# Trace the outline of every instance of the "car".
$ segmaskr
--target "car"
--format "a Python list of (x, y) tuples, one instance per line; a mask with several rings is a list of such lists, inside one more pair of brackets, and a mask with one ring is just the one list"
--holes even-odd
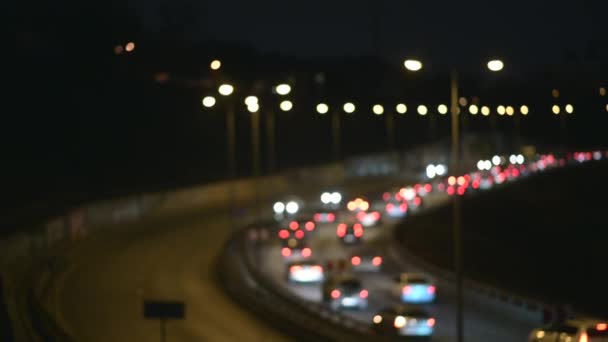
[(287, 264), (287, 279), (289, 282), (300, 283), (317, 283), (325, 281), (325, 274), (323, 268), (321, 264), (315, 261), (309, 260), (304, 261), (297, 261), (291, 262)]
[(361, 211), (365, 211), (369, 210), (371, 205), (369, 200), (368, 199), (362, 197), (358, 197), (353, 200), (349, 201), (346, 206), (348, 211), (355, 213), (357, 213)]
[(302, 230), (307, 234), (315, 231), (316, 227), (316, 224), (313, 219), (297, 218), (299, 219), (288, 220), (286, 224), (289, 229), (292, 230), (296, 230), (300, 229)]
[(403, 217), (407, 214), (408, 206), (407, 202), (400, 202), (391, 200), (386, 203), (385, 210), (387, 216), (394, 218), (399, 218)]
[(418, 308), (414, 308), (402, 306), (397, 306), (383, 309), (375, 313), (371, 321), (372, 328), (377, 334), (382, 335), (412, 337), (417, 337), (420, 339), (429, 340), (433, 333), (436, 322), (434, 318), (425, 311)]
[(351, 256), (350, 260), (351, 268), (354, 272), (376, 272), (380, 271), (382, 266), (383, 260), (381, 256), (375, 253), (356, 253)]
[(364, 229), (361, 223), (348, 224), (344, 223), (337, 224), (337, 234), (338, 238), (340, 238), (343, 243), (351, 245), (360, 243), (363, 236)]
[(608, 321), (605, 321), (593, 319), (575, 319), (573, 320), (567, 320), (561, 323), (552, 324), (545, 327), (534, 329), (530, 334), (528, 340), (530, 342), (550, 342), (556, 341), (589, 342), (604, 342), (608, 341)]
[(365, 227), (371, 227), (376, 225), (380, 223), (380, 221), (381, 215), (379, 211), (360, 211), (355, 216), (357, 220), (358, 221)]
[(306, 233), (301, 229), (292, 229), (284, 228), (279, 230), (277, 234), (280, 240), (284, 243), (288, 240), (291, 239), (301, 240), (306, 238)]
[(292, 196), (283, 200), (274, 202), (272, 209), (273, 209), (274, 216), (275, 220), (279, 221), (291, 218), (296, 215), (301, 211), (304, 206), (304, 201), (298, 197)]
[(393, 280), (393, 293), (400, 298), (403, 303), (418, 304), (430, 303), (434, 302), (436, 295), (436, 287), (431, 279), (427, 276), (421, 274), (411, 273), (402, 273), (402, 274), (395, 276)]
[(339, 214), (338, 210), (329, 210), (322, 208), (320, 208), (314, 212), (313, 217), (314, 222), (319, 223), (331, 223), (335, 222), (338, 218), (338, 214)]
[(367, 308), (368, 304), (368, 291), (362, 285), (361, 281), (353, 275), (345, 274), (339, 274), (329, 278), (323, 283), (322, 290), (322, 294), (323, 302), (329, 306), (332, 310), (345, 309), (358, 309), (362, 310)]
[(303, 240), (292, 239), (288, 239), (284, 244), (281, 249), (281, 254), (285, 260), (296, 260), (309, 258), (312, 254), (312, 250), (308, 244)]

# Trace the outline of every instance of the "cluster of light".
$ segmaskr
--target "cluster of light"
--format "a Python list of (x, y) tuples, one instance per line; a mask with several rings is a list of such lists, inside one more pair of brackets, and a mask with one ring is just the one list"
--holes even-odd
[(486, 170), (490, 170), (492, 167), (492, 162), (489, 160), (479, 160), (477, 163), (477, 168), (481, 171)]
[(509, 162), (512, 164), (523, 164), (525, 159), (523, 155), (521, 154), (515, 155), (513, 154), (509, 156)]
[(428, 112), (428, 110), (426, 106), (424, 105), (419, 105), (417, 108), (418, 115), (419, 114), (423, 116), (427, 114)]
[(382, 115), (384, 113), (384, 109), (382, 105), (378, 104), (375, 104), (372, 109), (374, 114), (378, 115)]
[(354, 112), (356, 108), (354, 104), (350, 102), (348, 102), (344, 104), (343, 107), (344, 112), (349, 113), (349, 114)]
[(433, 164), (429, 164), (426, 168), (426, 173), (427, 177), (431, 179), (437, 176), (443, 176), (446, 172), (446, 168), (444, 165), (440, 164), (435, 165)]
[(280, 103), (280, 109), (283, 111), (289, 111), (293, 108), (293, 104), (292, 102), (288, 100), (285, 100)]
[(411, 59), (409, 59), (404, 61), (404, 65), (407, 70), (414, 71), (418, 71), (422, 68), (422, 64), (420, 61)]
[(572, 114), (574, 110), (573, 106), (571, 104), (567, 104), (565, 107), (565, 111), (569, 114)]
[(560, 107), (557, 105), (553, 105), (552, 108), (552, 112), (556, 115), (558, 115), (560, 112)]
[(221, 66), (221, 61), (217, 60), (212, 60), (210, 64), (210, 68), (213, 70), (219, 70)]
[(406, 323), (406, 318), (400, 315), (398, 316), (396, 316), (394, 320), (394, 327), (399, 329), (404, 327)]
[(482, 115), (487, 116), (490, 114), (490, 108), (486, 106), (482, 106), (481, 111)]
[(341, 202), (342, 198), (341, 194), (338, 192), (328, 193), (330, 192), (324, 192), (321, 196), (321, 202), (325, 204), (330, 204), (330, 203), (334, 204), (338, 204)]
[(440, 104), (437, 109), (439, 113), (440, 114), (444, 115), (447, 114), (448, 110), (448, 107), (444, 104)]
[(369, 209), (369, 202), (366, 201), (360, 198), (356, 198), (355, 200), (351, 201), (348, 202), (347, 207), (348, 210), (353, 211), (357, 210), (366, 211)]
[(256, 102), (255, 102), (248, 105), (247, 106), (247, 110), (252, 113), (254, 113), (258, 112), (260, 107), (258, 103)]
[(488, 69), (492, 71), (499, 71), (503, 69), (504, 67), (504, 63), (500, 60), (492, 60), (487, 63), (487, 65)]
[(234, 88), (232, 85), (228, 84), (223, 84), (219, 86), (218, 91), (221, 95), (226, 96), (230, 95), (234, 92)]
[(203, 98), (202, 101), (203, 106), (209, 108), (213, 107), (216, 103), (216, 99), (213, 97), (211, 96), (207, 96)]
[(520, 108), (520, 111), (522, 115), (527, 115), (529, 113), (529, 109), (526, 105), (522, 105)]
[(500, 165), (501, 164), (501, 160), (500, 156), (496, 155), (494, 156), (493, 156), (492, 160), (492, 164), (496, 166)]
[(327, 104), (323, 103), (319, 103), (316, 107), (317, 112), (320, 114), (326, 114), (329, 110), (329, 108)]
[(287, 84), (279, 84), (281, 85), (277, 85), (275, 88), (276, 93), (280, 95), (286, 95), (290, 93), (291, 91), (291, 86)]
[(476, 115), (478, 112), (479, 110), (477, 105), (473, 104), (469, 107), (469, 111), (472, 115)]
[(407, 106), (404, 104), (401, 103), (396, 105), (396, 109), (397, 113), (401, 114), (405, 114), (407, 111)]
[(504, 115), (506, 111), (505, 107), (503, 105), (499, 105), (497, 108), (497, 113), (500, 115)]
[(255, 96), (247, 96), (244, 101), (245, 105), (250, 106), (256, 104), (260, 103), (259, 102), (258, 98)]
[(510, 116), (514, 115), (515, 111), (513, 107), (511, 106), (507, 106), (506, 109), (506, 114)]

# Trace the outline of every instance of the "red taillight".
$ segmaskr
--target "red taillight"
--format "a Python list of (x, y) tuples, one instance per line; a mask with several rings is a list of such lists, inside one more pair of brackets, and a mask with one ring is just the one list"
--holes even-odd
[(332, 222), (334, 222), (335, 218), (335, 215), (333, 213), (329, 213), (328, 215), (327, 213), (327, 221)]
[(449, 195), (453, 195), (455, 191), (453, 186), (449, 186), (447, 189), (448, 196)]
[(363, 298), (367, 298), (368, 296), (368, 291), (364, 289), (360, 291), (360, 297)]
[(311, 249), (307, 247), (308, 248), (303, 248), (301, 252), (301, 255), (306, 258), (311, 256)]
[(395, 200), (400, 201), (404, 198), (403, 197), (400, 192), (397, 192), (395, 195)]
[(402, 290), (402, 293), (405, 295), (407, 295), (411, 293), (412, 291), (412, 287), (408, 285), (409, 286), (404, 286)]
[(300, 271), (302, 268), (302, 266), (296, 265), (295, 266), (291, 266), (290, 268), (290, 272), (292, 272), (292, 273)]
[(365, 219), (367, 214), (364, 212), (359, 212), (356, 216), (359, 221), (361, 221)]
[(304, 231), (300, 230), (297, 230), (295, 233), (296, 240), (297, 239), (302, 239), (304, 236)]
[(427, 319), (427, 326), (429, 327), (433, 327), (435, 324), (436, 323), (434, 318), (431, 318)]
[(285, 247), (283, 248), (282, 248), (281, 252), (284, 257), (287, 257), (291, 255), (291, 250), (289, 248)]
[(583, 332), (580, 337), (578, 342), (588, 342), (588, 336), (586, 332)]
[(384, 192), (383, 195), (383, 197), (382, 197), (384, 201), (389, 201), (391, 197), (391, 194), (388, 192)]
[(420, 197), (415, 197), (413, 200), (415, 206), (419, 206), (420, 205), (422, 200), (421, 199)]
[(520, 173), (519, 170), (515, 169), (513, 169), (512, 172), (512, 176), (514, 177), (518, 177)]
[(608, 328), (608, 324), (606, 323), (600, 323), (596, 325), (596, 330), (601, 331), (606, 331)]
[(299, 227), (299, 226), (298, 222), (294, 221), (292, 221), (291, 223), (290, 221), (289, 228), (293, 230), (297, 230)]
[(315, 225), (312, 221), (308, 221), (307, 223), (306, 221), (305, 228), (307, 231), (311, 231), (315, 229)]
[(380, 218), (380, 213), (376, 211), (377, 212), (373, 212), (372, 215), (374, 219), (375, 220), (379, 220)]
[(372, 259), (372, 264), (377, 267), (378, 265), (379, 267), (382, 263), (382, 258), (378, 256), (377, 256)]
[(323, 271), (323, 268), (321, 266), (317, 265), (316, 265), (312, 267), (313, 271), (320, 273), (324, 272)]
[(400, 206), (400, 210), (404, 212), (407, 211), (407, 203), (402, 203)]
[(480, 181), (477, 179), (475, 179), (472, 183), (473, 190), (474, 189), (478, 189), (480, 185)]
[(360, 265), (361, 261), (361, 258), (358, 256), (353, 256), (351, 259), (351, 261), (352, 265), (356, 266)]
[(361, 225), (359, 224), (355, 224), (354, 227), (354, 235), (357, 237), (361, 237), (363, 234), (363, 229)]
[(338, 237), (344, 237), (346, 233), (346, 224), (342, 223), (337, 226), (337, 233)]
[(458, 185), (462, 186), (463, 185), (467, 182), (466, 181), (465, 177), (461, 176), (460, 175), (457, 179), (457, 181)]
[(430, 286), (427, 288), (427, 292), (432, 295), (435, 294), (436, 289), (435, 286)]
[(460, 196), (464, 195), (464, 194), (466, 190), (466, 188), (464, 187), (459, 187), (458, 190), (458, 195), (462, 195)]
[(428, 183), (426, 185), (425, 183), (424, 189), (427, 193), (432, 191), (432, 185)]
[(313, 217), (316, 222), (320, 222), (322, 218), (321, 214), (319, 213), (315, 213)]
[(281, 240), (282, 239), (286, 239), (288, 238), (290, 234), (288, 230), (282, 229), (284, 230), (280, 230), (278, 234)]
[(331, 291), (331, 296), (334, 300), (335, 299), (339, 298), (341, 294), (339, 290), (335, 289)]

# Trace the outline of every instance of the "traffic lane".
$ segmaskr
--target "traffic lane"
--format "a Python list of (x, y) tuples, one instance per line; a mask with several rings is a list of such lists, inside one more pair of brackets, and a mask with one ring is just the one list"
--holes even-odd
[(142, 303), (144, 299), (173, 299), (186, 301), (186, 319), (182, 321), (170, 321), (167, 326), (167, 334), (170, 339), (184, 341), (195, 340), (232, 341), (239, 339), (259, 341), (278, 340), (288, 340), (261, 321), (253, 317), (226, 296), (217, 283), (214, 271), (216, 257), (223, 245), (217, 241), (225, 241), (230, 233), (227, 217), (209, 218), (204, 216), (197, 219), (148, 231), (142, 229), (139, 234), (117, 234), (108, 239), (93, 239), (82, 241), (80, 252), (76, 254), (75, 266), (61, 281), (59, 294), (60, 312), (78, 340), (89, 341), (142, 341), (158, 339), (159, 322), (142, 320)]

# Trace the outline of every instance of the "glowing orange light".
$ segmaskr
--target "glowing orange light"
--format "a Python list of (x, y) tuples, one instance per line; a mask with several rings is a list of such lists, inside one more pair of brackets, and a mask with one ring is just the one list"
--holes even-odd
[(125, 45), (125, 49), (127, 52), (131, 52), (134, 51), (135, 47), (135, 43), (133, 42), (129, 42)]

